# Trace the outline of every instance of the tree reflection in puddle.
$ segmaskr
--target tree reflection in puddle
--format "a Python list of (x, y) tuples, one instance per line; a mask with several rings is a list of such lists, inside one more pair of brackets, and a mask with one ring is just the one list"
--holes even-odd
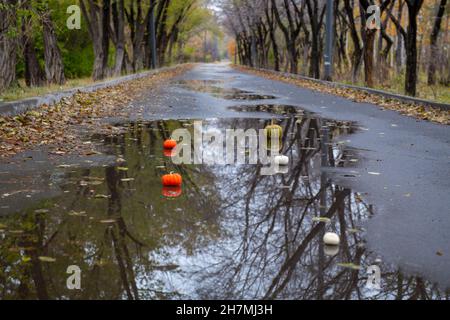
[[(385, 265), (365, 249), (362, 225), (372, 214), (373, 208), (358, 194), (333, 183), (320, 168), (352, 165), (347, 160), (355, 157), (336, 139), (343, 134), (352, 134), (352, 124), (318, 119), (302, 114), (277, 120), (283, 128), (283, 153), (292, 159), (288, 173), (269, 176), (260, 175), (261, 166), (245, 165), (189, 165), (175, 166), (162, 149), (162, 142), (178, 127), (192, 128), (191, 121), (161, 121), (129, 124), (126, 134), (111, 137), (95, 136), (93, 141), (103, 141), (105, 154), (115, 155), (116, 163), (102, 167), (78, 169), (70, 168), (56, 168), (66, 175), (60, 186), (63, 195), (38, 203), (26, 211), (0, 218), (0, 266), (0, 299), (54, 298), (63, 299), (141, 299), (214, 298), (227, 299), (250, 298), (291, 299), (436, 299), (445, 297), (435, 286), (418, 277), (404, 275), (396, 269)], [(245, 128), (264, 128), (271, 120), (243, 119), (204, 121), (206, 129)], [(183, 188), (170, 196), (161, 186), (161, 175), (172, 170), (181, 173), (184, 179)], [(82, 269), (82, 290), (68, 290), (66, 286), (67, 268), (75, 264)], [(381, 269), (381, 290), (366, 289), (367, 267), (377, 263)], [(340, 234), (341, 244), (338, 251), (323, 246), (322, 237), (327, 230)]]

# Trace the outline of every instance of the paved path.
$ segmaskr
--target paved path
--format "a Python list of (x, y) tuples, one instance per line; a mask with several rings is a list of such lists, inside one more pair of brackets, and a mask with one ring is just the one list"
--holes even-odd
[[(180, 80), (202, 80), (225, 81), (220, 85), (226, 88), (235, 88), (280, 97), (274, 100), (244, 102), (239, 104), (275, 104), (293, 105), (332, 119), (355, 121), (361, 127), (366, 129), (350, 136), (348, 146), (359, 149), (361, 159), (359, 166), (360, 177), (354, 178), (344, 178), (337, 174), (334, 180), (359, 192), (367, 192), (366, 199), (375, 205), (376, 215), (367, 223), (367, 238), (369, 248), (379, 253), (385, 261), (399, 266), (407, 272), (422, 274), (429, 279), (450, 288), (450, 127), (418, 120), (365, 103), (356, 103), (346, 99), (238, 72), (225, 64), (203, 64), (184, 75)], [(142, 118), (149, 119), (239, 117), (239, 113), (232, 112), (227, 107), (236, 105), (236, 102), (213, 97), (209, 94), (195, 92), (174, 86), (163, 88), (158, 96), (149, 96), (147, 101), (140, 101), (135, 104), (143, 107)], [(381, 173), (379, 175), (368, 174), (369, 172)]]
[[(359, 192), (367, 193), (366, 200), (374, 204), (375, 215), (366, 225), (368, 247), (382, 257), (386, 262), (391, 263), (410, 273), (420, 273), (428, 279), (440, 283), (442, 287), (450, 287), (450, 127), (402, 116), (392, 111), (384, 111), (374, 105), (357, 103), (341, 98), (246, 74), (235, 71), (226, 64), (201, 64), (175, 81), (134, 102), (136, 112), (131, 119), (197, 119), (230, 117), (242, 117), (242, 113), (232, 111), (227, 107), (239, 105), (276, 104), (291, 105), (311, 111), (325, 118), (355, 121), (363, 130), (346, 138), (350, 140), (348, 146), (357, 149), (361, 159), (358, 164), (359, 175), (354, 178), (344, 178), (341, 171), (332, 173), (335, 182)], [(224, 88), (226, 94), (232, 93), (234, 88), (261, 94), (277, 96), (275, 100), (232, 101), (213, 96), (209, 93), (185, 89), (188, 80), (202, 80), (221, 81), (214, 85)], [(52, 170), (46, 167), (42, 169), (36, 164), (26, 162), (17, 173), (23, 174), (27, 170), (41, 173), (45, 169), (51, 175)], [(35, 175), (34, 180), (42, 186), (40, 175)], [(43, 157), (42, 166), (48, 161)], [(6, 167), (0, 171), (7, 171)]]

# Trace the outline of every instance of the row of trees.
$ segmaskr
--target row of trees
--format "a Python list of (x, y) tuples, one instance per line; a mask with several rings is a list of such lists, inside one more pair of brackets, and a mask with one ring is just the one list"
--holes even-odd
[[(161, 66), (172, 62), (172, 59), (184, 61), (185, 46), (195, 37), (208, 30), (215, 35), (219, 33), (212, 11), (208, 9), (205, 0), (44, 0), (1, 0), (0, 9), (0, 91), (14, 85), (18, 77), (24, 77), (28, 86), (40, 86), (46, 84), (64, 84), (66, 80), (65, 68), (70, 69), (69, 76), (76, 77), (84, 75), (87, 69), (91, 71), (94, 80), (100, 80), (107, 77), (138, 71), (145, 68), (155, 67), (152, 62), (151, 34), (155, 35), (156, 41), (157, 65)], [(81, 29), (70, 30), (65, 23), (70, 16), (66, 9), (75, 4), (75, 17), (80, 12)], [(79, 71), (81, 65), (85, 65), (90, 65)]]
[[(447, 0), (334, 0), (334, 34), (335, 44), (334, 60), (337, 73), (350, 74), (352, 82), (357, 82), (359, 75), (363, 73), (365, 86), (374, 87), (378, 69), (378, 78), (381, 83), (386, 80), (387, 68), (394, 67), (397, 73), (405, 69), (405, 92), (415, 97), (419, 63), (427, 71), (429, 85), (435, 84), (437, 71), (441, 76), (438, 80), (447, 86), (450, 81), (448, 15), (449, 8)], [(320, 78), (323, 61), (325, 29), (326, 0), (223, 0), (222, 5), (226, 18), (226, 26), (236, 40), (236, 53), (241, 63), (254, 67), (273, 68), (278, 71), (283, 68), (293, 73), (304, 73), (315, 78)], [(368, 9), (373, 5), (378, 5), (380, 12), (380, 29), (368, 27), (368, 20), (374, 13)]]

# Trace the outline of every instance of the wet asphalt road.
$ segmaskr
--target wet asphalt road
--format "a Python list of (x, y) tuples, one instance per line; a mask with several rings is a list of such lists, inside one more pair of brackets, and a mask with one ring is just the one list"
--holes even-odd
[[(226, 107), (241, 105), (275, 104), (292, 105), (331, 119), (355, 121), (360, 128), (359, 132), (348, 137), (347, 146), (357, 149), (361, 159), (358, 164), (356, 177), (348, 178), (344, 177), (345, 170), (330, 172), (335, 182), (366, 194), (365, 199), (374, 205), (376, 214), (366, 225), (368, 248), (376, 252), (384, 261), (398, 266), (408, 273), (422, 275), (429, 280), (437, 282), (443, 287), (450, 287), (450, 127), (418, 120), (365, 103), (356, 103), (349, 100), (238, 72), (225, 64), (201, 64), (178, 79), (181, 80), (203, 80), (224, 81), (217, 85), (226, 88), (235, 88), (262, 94), (276, 95), (276, 100), (238, 102), (216, 98), (207, 93), (195, 92), (175, 85), (165, 87), (156, 95), (151, 95), (134, 103), (139, 111), (135, 119), (151, 120), (156, 119), (198, 119), (228, 117), (239, 117), (243, 115), (230, 110)], [(245, 116), (253, 116), (247, 112)]]
[[(439, 283), (442, 288), (450, 287), (450, 170), (450, 127), (417, 120), (368, 104), (356, 103), (349, 100), (238, 72), (224, 64), (201, 64), (174, 81), (133, 102), (136, 112), (131, 116), (131, 120), (242, 118), (244, 114), (228, 109), (232, 106), (269, 104), (292, 105), (330, 119), (354, 121), (361, 129), (355, 134), (340, 139), (347, 140), (346, 145), (357, 150), (360, 159), (355, 168), (328, 169), (334, 182), (365, 194), (364, 199), (375, 206), (375, 215), (365, 225), (368, 248), (376, 253), (386, 263), (398, 266), (406, 273), (422, 275), (427, 279)], [(21, 156), (33, 155), (33, 161), (22, 162), (18, 170), (4, 164), (0, 169), (0, 180), (3, 172), (9, 175), (16, 170), (19, 177), (29, 173), (29, 180), (22, 180), (23, 189), (38, 186), (44, 198), (57, 192), (55, 185), (61, 178), (53, 173), (54, 164), (50, 164), (44, 152), (31, 152)], [(277, 96), (275, 100), (263, 100), (239, 101), (222, 99), (205, 92), (196, 92), (179, 84), (186, 80), (204, 80), (221, 81), (214, 86), (244, 90), (252, 93)], [(91, 157), (86, 166), (102, 165), (114, 160)], [(33, 195), (31, 199), (19, 200), (10, 207), (26, 206), (37, 199)], [(245, 117), (271, 117), (266, 114), (245, 112)], [(0, 194), (6, 192), (10, 186), (1, 183)], [(359, 172), (353, 177), (344, 177), (349, 170)], [(42, 184), (43, 178), (55, 183), (48, 186)]]

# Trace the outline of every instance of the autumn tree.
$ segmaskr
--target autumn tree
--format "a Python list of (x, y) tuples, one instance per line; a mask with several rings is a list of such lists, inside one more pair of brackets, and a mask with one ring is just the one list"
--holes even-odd
[(16, 28), (17, 26), (16, 16), (17, 8), (17, 0), (5, 0), (0, 3), (0, 75), (0, 92), (1, 92), (10, 86), (16, 79), (16, 74), (17, 40), (16, 36), (17, 32)]
[(430, 37), (430, 55), (428, 73), (428, 85), (434, 85), (436, 82), (435, 76), (436, 74), (436, 67), (438, 52), (438, 47), (437, 42), (441, 29), (442, 19), (446, 10), (447, 0), (440, 0), (440, 1), (434, 21), (433, 28)]

